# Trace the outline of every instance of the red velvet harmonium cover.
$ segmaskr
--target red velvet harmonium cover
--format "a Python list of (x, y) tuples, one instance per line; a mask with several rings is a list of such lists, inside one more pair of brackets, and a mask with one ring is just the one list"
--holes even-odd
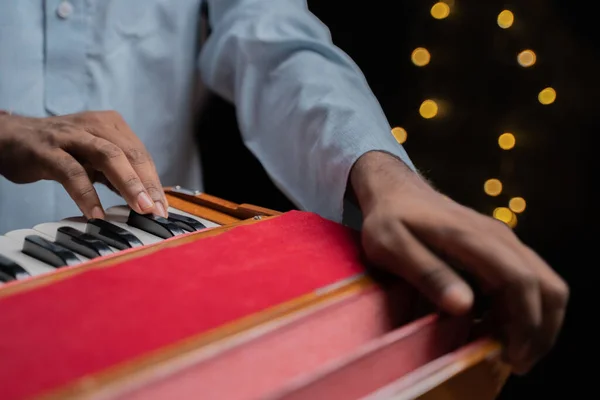
[(462, 354), (464, 363), (477, 362), (479, 356), (468, 357), (474, 350), (494, 344), (481, 341), (462, 348), (469, 338), (470, 321), (429, 315), (411, 323), (416, 292), (400, 281), (374, 283), (364, 265), (356, 232), (310, 213), (291, 212), (262, 221), (236, 227), (220, 234), (188, 240), (175, 245), (180, 238), (173, 238), (171, 246), (113, 263), (92, 263), (57, 272), (54, 276), (34, 278), (31, 285), (11, 284), (0, 290), (0, 398), (7, 400), (38, 397), (55, 398), (86, 396), (106, 398), (149, 399), (255, 399), (259, 398), (280, 399), (355, 399), (378, 393), (415, 393), (427, 387), (427, 378), (436, 372), (449, 377), (457, 371), (448, 368)]

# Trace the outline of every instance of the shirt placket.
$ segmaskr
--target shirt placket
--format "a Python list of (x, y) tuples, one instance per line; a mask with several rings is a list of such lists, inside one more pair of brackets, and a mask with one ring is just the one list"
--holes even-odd
[(87, 0), (45, 0), (45, 39), (45, 104), (46, 110), (49, 114), (58, 115), (70, 114), (83, 111), (86, 106), (89, 87), (88, 76), (86, 68), (86, 53), (90, 27), (88, 19), (88, 9)]

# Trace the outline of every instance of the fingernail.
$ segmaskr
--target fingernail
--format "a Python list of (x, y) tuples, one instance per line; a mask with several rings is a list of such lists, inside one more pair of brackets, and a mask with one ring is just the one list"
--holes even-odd
[(138, 201), (139, 206), (143, 211), (151, 209), (154, 207), (154, 203), (150, 197), (145, 192), (141, 192), (138, 196), (137, 202)]
[(91, 214), (91, 218), (96, 219), (103, 219), (104, 217), (104, 213), (101, 207), (97, 206), (96, 206), (92, 209)]
[(167, 212), (166, 212), (164, 207), (161, 202), (155, 202), (155, 206), (156, 214), (157, 214), (165, 218), (169, 217), (168, 216)]

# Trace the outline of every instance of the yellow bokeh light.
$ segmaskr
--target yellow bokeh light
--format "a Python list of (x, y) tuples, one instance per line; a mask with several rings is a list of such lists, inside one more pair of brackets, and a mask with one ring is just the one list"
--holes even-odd
[(515, 147), (516, 139), (512, 133), (503, 133), (503, 134), (499, 136), (498, 141), (499, 146), (504, 150), (509, 150)]
[(423, 118), (428, 119), (432, 118), (436, 116), (438, 112), (438, 106), (436, 102), (432, 100), (428, 99), (428, 100), (423, 101), (419, 109), (419, 113)]
[(498, 196), (502, 191), (502, 184), (499, 180), (494, 178), (495, 179), (488, 179), (484, 184), (484, 189), (485, 193), (491, 196)]
[(494, 218), (508, 225), (509, 227), (514, 228), (517, 223), (517, 218), (515, 214), (508, 208), (504, 207), (499, 207), (494, 210), (493, 215)]
[(553, 103), (556, 99), (557, 93), (556, 95), (556, 91), (553, 88), (549, 87), (544, 89), (539, 93), (538, 98), (539, 102), (544, 105), (548, 105)]
[(447, 3), (443, 2), (440, 1), (433, 5), (430, 12), (431, 12), (432, 17), (439, 20), (446, 18), (450, 13), (450, 7)]
[(504, 29), (506, 29), (512, 26), (514, 22), (514, 14), (509, 10), (502, 10), (504, 11), (500, 12), (497, 18), (497, 22), (498, 26)]
[(514, 197), (509, 200), (509, 208), (515, 213), (522, 213), (524, 210), (525, 212), (526, 204), (525, 200), (521, 197)]
[(528, 49), (523, 51), (518, 54), (517, 59), (518, 63), (523, 67), (529, 67), (534, 65), (536, 61), (537, 57), (535, 53), (531, 50)]
[(403, 144), (407, 139), (407, 133), (405, 129), (401, 127), (396, 127), (391, 130), (392, 134), (397, 141), (398, 143)]
[(411, 59), (413, 63), (417, 66), (421, 67), (426, 65), (430, 63), (431, 56), (428, 50), (424, 48), (421, 47), (414, 49), (411, 55)]

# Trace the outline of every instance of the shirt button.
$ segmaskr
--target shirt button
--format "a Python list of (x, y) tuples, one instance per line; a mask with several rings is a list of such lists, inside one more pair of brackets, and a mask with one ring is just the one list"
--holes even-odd
[(65, 19), (69, 17), (72, 13), (73, 11), (73, 7), (71, 3), (67, 1), (62, 1), (59, 5), (57, 9), (57, 14), (60, 18)]

